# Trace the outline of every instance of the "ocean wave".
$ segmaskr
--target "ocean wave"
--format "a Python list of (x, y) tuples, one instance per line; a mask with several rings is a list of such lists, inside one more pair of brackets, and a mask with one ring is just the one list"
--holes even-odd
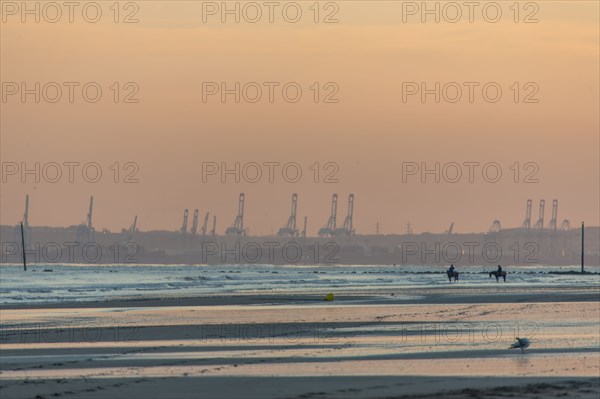
[[(23, 273), (22, 268), (2, 268), (2, 286), (0, 290), (0, 304), (21, 303), (34, 303), (107, 299), (130, 295), (159, 297), (163, 294), (177, 292), (177, 295), (191, 295), (230, 292), (299, 292), (322, 292), (330, 288), (338, 288), (346, 291), (395, 287), (402, 288), (422, 288), (443, 286), (449, 284), (442, 267), (344, 266), (287, 266), (255, 265), (251, 267), (230, 265), (220, 266), (118, 265), (100, 266), (52, 265), (54, 273)], [(573, 268), (541, 266), (509, 267), (507, 284), (543, 288), (575, 285), (597, 288), (600, 282), (600, 275), (586, 275), (568, 274)], [(487, 275), (488, 266), (460, 267), (461, 284), (477, 287), (496, 286), (496, 281)], [(591, 266), (590, 271), (599, 272), (600, 267)]]

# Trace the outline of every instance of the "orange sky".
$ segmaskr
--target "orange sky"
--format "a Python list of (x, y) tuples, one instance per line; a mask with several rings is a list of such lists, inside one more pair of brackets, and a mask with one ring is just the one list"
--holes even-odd
[[(72, 162), (101, 164), (104, 176), (99, 183), (87, 183), (78, 175), (73, 182), (22, 182), (19, 176), (7, 176), (1, 190), (0, 223), (15, 224), (21, 218), (25, 193), (31, 196), (30, 224), (35, 225), (71, 225), (84, 220), (89, 195), (96, 196), (95, 227), (118, 230), (129, 225), (137, 213), (140, 229), (179, 229), (184, 207), (219, 215), (219, 232), (234, 221), (238, 193), (246, 192), (246, 224), (254, 234), (269, 234), (287, 221), (292, 192), (299, 193), (298, 216), (309, 216), (309, 235), (327, 222), (332, 192), (341, 195), (337, 220), (344, 220), (348, 192), (356, 194), (355, 223), (358, 232), (373, 233), (377, 221), (383, 233), (402, 232), (410, 220), (416, 232), (445, 230), (452, 221), (457, 232), (485, 231), (496, 218), (507, 228), (522, 223), (526, 198), (533, 198), (535, 219), (539, 199), (559, 199), (559, 219), (600, 225), (599, 58), (599, 5), (592, 1), (538, 2), (537, 23), (515, 23), (509, 2), (500, 2), (504, 14), (498, 23), (488, 23), (476, 11), (474, 23), (420, 22), (418, 14), (402, 23), (402, 2), (338, 2), (337, 24), (314, 23), (310, 2), (300, 2), (304, 15), (298, 24), (287, 23), (276, 13), (276, 23), (221, 23), (218, 16), (202, 22), (202, 2), (138, 2), (137, 24), (113, 23), (109, 2), (101, 2), (104, 16), (98, 24), (87, 23), (76, 13), (74, 23), (21, 23), (20, 16), (2, 14), (0, 72), (5, 96), (7, 83), (97, 82), (104, 91), (100, 102), (85, 103), (77, 90), (73, 104), (64, 99), (56, 103), (21, 101), (18, 94), (1, 101), (1, 162), (27, 165)], [(298, 162), (304, 174), (300, 183), (286, 183), (279, 173), (274, 183), (221, 183), (216, 177), (202, 182), (202, 163)], [(304, 94), (298, 103), (286, 103), (277, 90), (274, 102), (220, 102), (217, 95), (202, 102), (202, 82), (298, 82)], [(498, 103), (487, 103), (476, 89), (474, 101), (420, 103), (418, 95), (402, 102), (402, 82), (442, 82), (498, 82), (504, 93)], [(474, 182), (421, 182), (417, 177), (402, 182), (402, 163), (498, 162), (504, 175), (499, 183), (486, 183), (479, 168)], [(139, 87), (138, 104), (113, 103), (111, 84), (133, 82)], [(139, 166), (138, 183), (114, 183), (110, 164), (133, 162)], [(314, 183), (309, 165), (336, 162), (338, 183)], [(313, 102), (312, 83), (324, 83), (336, 82), (338, 103)], [(535, 82), (539, 103), (523, 103), (526, 82)], [(537, 183), (523, 183), (526, 162), (538, 164)], [(515, 104), (510, 85), (519, 81), (521, 100)], [(517, 161), (522, 169), (517, 184), (509, 167)], [(522, 9), (519, 18), (532, 11)]]

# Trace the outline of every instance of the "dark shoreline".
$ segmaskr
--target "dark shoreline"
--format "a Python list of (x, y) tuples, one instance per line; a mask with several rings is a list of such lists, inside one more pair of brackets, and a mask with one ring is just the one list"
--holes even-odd
[(4, 310), (17, 309), (57, 309), (80, 308), (118, 308), (155, 307), (215, 306), (289, 305), (322, 304), (350, 305), (354, 304), (375, 305), (463, 304), (519, 303), (572, 302), (600, 302), (600, 286), (596, 288), (586, 288), (580, 289), (571, 287), (557, 288), (553, 291), (545, 290), (522, 292), (522, 287), (499, 287), (499, 289), (485, 291), (480, 288), (468, 287), (456, 287), (453, 293), (448, 293), (447, 287), (431, 288), (426, 291), (420, 291), (416, 289), (405, 290), (401, 289), (378, 290), (374, 292), (356, 293), (352, 295), (335, 295), (335, 302), (324, 302), (324, 294), (257, 294), (253, 295), (239, 294), (221, 294), (206, 296), (157, 298), (153, 297), (136, 298), (132, 297), (96, 301), (76, 302), (13, 304), (1, 305), (0, 309)]

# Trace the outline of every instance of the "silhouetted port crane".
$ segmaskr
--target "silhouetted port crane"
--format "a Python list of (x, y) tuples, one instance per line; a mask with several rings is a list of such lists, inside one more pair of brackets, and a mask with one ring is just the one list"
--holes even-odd
[(187, 234), (188, 219), (188, 215), (189, 213), (188, 209), (185, 209), (184, 211), (182, 227), (180, 229), (181, 234)]
[(345, 219), (343, 227), (335, 230), (336, 235), (343, 235), (341, 234), (349, 235), (354, 234), (353, 223), (354, 196), (354, 194), (349, 194), (348, 201), (348, 213)]
[(246, 235), (246, 230), (244, 227), (243, 216), (244, 218), (244, 206), (245, 198), (244, 193), (241, 193), (239, 197), (238, 213), (234, 222), (233, 225), (227, 228), (226, 233), (228, 235)]
[(294, 237), (298, 236), (298, 230), (296, 224), (297, 207), (298, 197), (297, 193), (293, 193), (292, 196), (291, 214), (285, 226), (280, 228), (277, 235), (281, 237)]
[(196, 209), (194, 211), (192, 225), (190, 232), (190, 235), (195, 236), (197, 232), (198, 223), (199, 211), (200, 210)]
[(217, 217), (215, 214), (213, 217), (213, 225), (212, 229), (210, 233), (211, 236), (214, 237), (216, 236), (216, 231)]
[(501, 232), (501, 224), (499, 220), (494, 220), (489, 230), (489, 233), (497, 233)]
[(85, 222), (81, 224), (77, 227), (77, 231), (76, 242), (90, 242), (94, 241), (95, 230), (92, 225), (93, 207), (93, 202), (94, 198), (91, 195), (90, 200), (89, 207)]
[(205, 216), (201, 229), (201, 236), (206, 236), (208, 224), (209, 214), (211, 213), (207, 212), (205, 215)]
[(531, 227), (531, 220), (532, 204), (532, 200), (528, 198), (526, 208), (526, 214), (525, 219), (522, 225), (522, 228), (526, 229), (530, 229)]
[(335, 235), (336, 228), (337, 206), (337, 198), (338, 198), (337, 194), (333, 194), (332, 199), (331, 215), (330, 216), (327, 223), (324, 227), (319, 230), (318, 234), (320, 237), (331, 236)]
[(554, 199), (553, 202), (552, 213), (552, 217), (548, 225), (548, 229), (556, 231), (557, 229), (557, 216), (558, 200)]
[(137, 214), (134, 218), (133, 224), (130, 226), (127, 242), (132, 242), (134, 241), (134, 237), (137, 230)]
[(444, 233), (445, 234), (451, 235), (453, 231), (454, 223), (455, 222), (452, 222), (449, 227)]
[(545, 204), (545, 200), (541, 198), (539, 205), (539, 217), (534, 227), (534, 228), (539, 229), (543, 229), (544, 227), (544, 222)]

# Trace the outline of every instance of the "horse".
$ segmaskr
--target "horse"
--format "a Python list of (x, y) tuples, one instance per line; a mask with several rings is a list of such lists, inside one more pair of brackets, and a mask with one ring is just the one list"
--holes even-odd
[(452, 277), (454, 278), (454, 282), (456, 282), (458, 281), (459, 273), (455, 271), (452, 272), (448, 271), (447, 270), (447, 275), (450, 283), (451, 281), (452, 283)]
[(506, 272), (504, 271), (500, 272), (500, 273), (496, 271), (491, 271), (493, 272), (489, 272), (489, 275), (490, 279), (493, 275), (495, 277), (497, 282), (498, 282), (500, 277), (502, 277), (505, 283), (506, 281)]

